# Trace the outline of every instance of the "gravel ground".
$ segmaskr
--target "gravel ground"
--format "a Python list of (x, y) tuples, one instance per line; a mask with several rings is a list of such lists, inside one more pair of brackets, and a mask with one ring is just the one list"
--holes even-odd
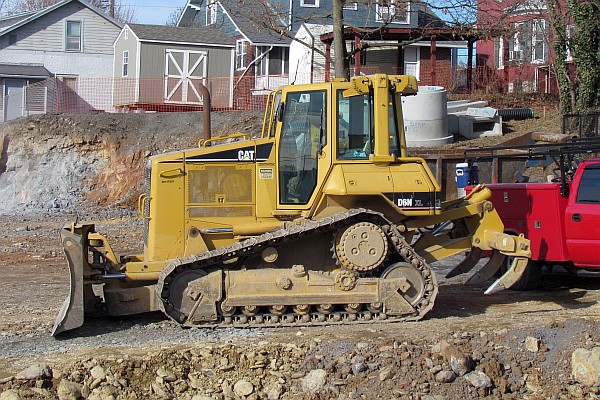
[[(139, 169), (126, 167), (143, 163), (146, 147), (154, 153), (164, 150), (170, 134), (158, 115), (151, 139), (135, 136), (143, 127), (138, 117), (92, 123), (79, 116), (60, 120), (30, 119), (18, 126), (11, 124), (9, 134), (0, 134), (4, 148), (0, 165), (0, 186), (4, 192), (0, 204), (0, 348), (0, 400), (34, 398), (155, 399), (413, 399), (436, 400), (463, 398), (548, 399), (599, 399), (600, 389), (600, 275), (588, 273), (575, 276), (561, 272), (545, 278), (543, 288), (529, 292), (504, 291), (490, 296), (482, 295), (486, 285), (463, 286), (461, 276), (447, 281), (442, 276), (459, 261), (458, 257), (434, 264), (441, 288), (435, 305), (423, 321), (323, 327), (266, 329), (181, 329), (158, 313), (119, 318), (89, 317), (84, 327), (55, 339), (48, 335), (68, 289), (68, 269), (58, 241), (59, 227), (75, 219), (97, 221), (97, 230), (107, 236), (117, 254), (140, 253), (142, 244), (142, 223), (128, 208)], [(52, 170), (61, 157), (45, 157), (52, 148), (42, 127), (62, 127), (66, 139), (57, 143), (59, 153), (76, 151), (87, 157), (72, 157), (84, 177), (68, 176), (75, 184), (54, 185), (60, 174), (42, 174)], [(220, 115), (222, 125), (255, 129), (259, 115)], [(25, 141), (43, 141), (45, 151), (35, 151), (17, 141), (21, 133)], [(177, 148), (184, 141), (193, 142), (191, 136), (170, 144)], [(21, 169), (31, 167), (28, 175), (18, 175)], [(112, 126), (108, 133), (98, 129), (106, 124)], [(44, 190), (44, 185), (61, 190)]]
[[(600, 276), (593, 274), (578, 277), (562, 274), (546, 278), (542, 289), (530, 292), (505, 291), (491, 296), (483, 296), (484, 286), (463, 286), (460, 279), (445, 280), (443, 276), (458, 260), (434, 264), (441, 286), (436, 305), (423, 321), (400, 324), (378, 323), (354, 326), (264, 329), (181, 329), (157, 313), (124, 318), (89, 317), (84, 327), (54, 339), (48, 334), (67, 290), (68, 272), (56, 236), (65, 219), (56, 215), (45, 215), (40, 219), (0, 217), (0, 223), (6, 228), (0, 235), (2, 281), (0, 285), (0, 390), (24, 397), (67, 398), (63, 382), (69, 382), (90, 398), (93, 392), (105, 399), (113, 389), (117, 392), (114, 398), (233, 398), (409, 398), (452, 399), (458, 396), (504, 398), (598, 398), (598, 386), (582, 384), (573, 378), (572, 356), (577, 348), (591, 351), (599, 346), (600, 296)], [(120, 217), (99, 222), (98, 227), (117, 247), (116, 252), (138, 251), (142, 223), (136, 218)], [(478, 388), (463, 376), (479, 370), (493, 381), (490, 387)], [(51, 377), (37, 376), (33, 379), (18, 378), (24, 371), (44, 367), (52, 369)], [(450, 344), (454, 350), (443, 350), (465, 360), (467, 373), (452, 364), (452, 357), (435, 349)], [(93, 385), (92, 369), (99, 366), (114, 377)], [(239, 382), (252, 384), (252, 393), (245, 397), (235, 394), (234, 385)], [(261, 355), (268, 360), (268, 368), (255, 368), (256, 358)], [(234, 367), (220, 365), (231, 353), (236, 360)], [(176, 375), (174, 381), (164, 381), (165, 369)], [(211, 349), (209, 355), (195, 354), (205, 348)], [(116, 384), (119, 375), (127, 384)], [(294, 353), (286, 360), (280, 353)], [(527, 350), (527, 346), (537, 347), (536, 352)], [(274, 384), (278, 389), (269, 397)]]

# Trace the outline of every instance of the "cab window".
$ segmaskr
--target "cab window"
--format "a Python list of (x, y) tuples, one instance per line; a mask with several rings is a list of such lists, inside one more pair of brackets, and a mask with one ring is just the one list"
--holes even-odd
[(397, 124), (397, 108), (400, 107), (401, 109), (401, 103), (399, 95), (394, 95), (390, 92), (389, 101), (391, 105), (389, 108), (389, 127), (390, 149), (390, 153), (396, 156), (400, 156), (400, 147), (399, 134)]
[(586, 204), (596, 204), (600, 203), (600, 164), (597, 164), (588, 166), (584, 169), (578, 190), (576, 202)]
[(317, 180), (317, 166), (318, 154), (326, 143), (326, 91), (308, 91), (290, 93), (286, 96), (280, 141), (279, 160), (279, 192), (281, 204), (307, 204), (316, 186)]
[(343, 90), (337, 90), (337, 110), (338, 114), (337, 123), (337, 155), (338, 159), (368, 159), (373, 147), (373, 108), (370, 94), (347, 97), (343, 97)]

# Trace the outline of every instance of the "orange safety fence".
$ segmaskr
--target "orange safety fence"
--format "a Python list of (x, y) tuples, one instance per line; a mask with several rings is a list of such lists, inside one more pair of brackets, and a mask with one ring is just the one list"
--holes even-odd
[[(230, 77), (137, 79), (133, 78), (52, 78), (26, 86), (23, 115), (49, 112), (61, 113), (116, 112), (168, 112), (197, 111), (204, 108), (204, 100), (199, 88), (200, 82), (207, 87), (211, 95), (211, 110), (250, 110), (263, 108), (268, 92), (290, 83), (320, 83), (326, 80), (325, 73), (314, 73), (307, 76), (293, 76), (283, 75)], [(450, 93), (468, 93), (466, 67), (452, 67), (443, 63), (437, 66), (433, 73), (426, 63), (421, 63), (420, 67), (409, 71), (418, 76), (420, 85), (433, 85), (444, 86)], [(504, 84), (502, 77), (497, 75), (497, 71), (489, 70), (484, 67), (473, 67), (472, 71), (471, 90), (502, 91)], [(376, 73), (402, 74), (397, 67), (371, 67), (351, 68), (351, 76)]]

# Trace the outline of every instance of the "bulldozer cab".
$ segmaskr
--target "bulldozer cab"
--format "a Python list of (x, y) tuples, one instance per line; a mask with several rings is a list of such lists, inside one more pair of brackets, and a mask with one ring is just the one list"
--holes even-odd
[(417, 84), (404, 77), (408, 81), (399, 89), (396, 81), (390, 81), (386, 75), (384, 81), (375, 78), (356, 78), (349, 82), (342, 81), (306, 86), (291, 86), (271, 96), (264, 124), (269, 125), (262, 135), (277, 136), (279, 142), (277, 159), (278, 169), (278, 202), (281, 208), (308, 208), (321, 189), (319, 184), (324, 182), (335, 164), (384, 164), (396, 161), (398, 157), (406, 156), (402, 131), (400, 99), (400, 94), (413, 94)]

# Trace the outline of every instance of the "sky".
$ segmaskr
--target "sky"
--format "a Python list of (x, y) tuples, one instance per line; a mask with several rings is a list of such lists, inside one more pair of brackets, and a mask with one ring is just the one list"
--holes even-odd
[(187, 2), (186, 0), (124, 0), (120, 3), (128, 5), (134, 8), (136, 12), (135, 22), (143, 24), (156, 24), (160, 25), (164, 24), (172, 12), (177, 8), (185, 6)]

